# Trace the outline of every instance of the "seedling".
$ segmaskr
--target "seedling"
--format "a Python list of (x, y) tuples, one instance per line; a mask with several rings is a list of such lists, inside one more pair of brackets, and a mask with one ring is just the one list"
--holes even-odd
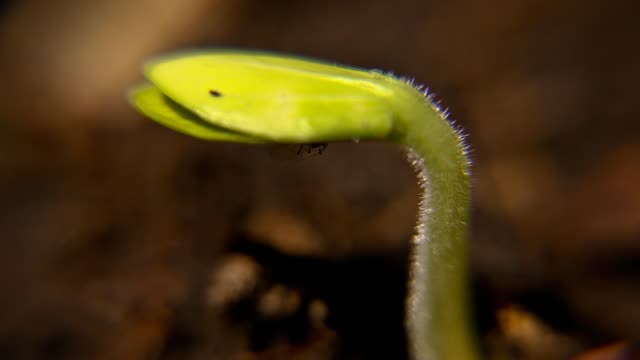
[(473, 360), (478, 358), (469, 305), (467, 240), (470, 197), (469, 163), (462, 137), (428, 96), (410, 82), (381, 72), (356, 69), (296, 57), (257, 52), (206, 50), (176, 54), (152, 60), (143, 69), (151, 84), (142, 85), (131, 92), (130, 97), (135, 107), (152, 119), (179, 132), (207, 140), (247, 143), (280, 143), (297, 144), (321, 151), (327, 142), (340, 141), (380, 140), (403, 145), (408, 148), (408, 159), (415, 169), (422, 192), (410, 265), (410, 279), (406, 318), (411, 352), (413, 359)]

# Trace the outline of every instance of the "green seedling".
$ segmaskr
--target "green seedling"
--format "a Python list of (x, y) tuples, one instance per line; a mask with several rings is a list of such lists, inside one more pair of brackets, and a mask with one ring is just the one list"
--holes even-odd
[(136, 88), (129, 94), (133, 105), (150, 118), (177, 131), (206, 140), (251, 143), (324, 144), (335, 141), (375, 140), (395, 143), (408, 147), (408, 159), (416, 170), (422, 192), (412, 250), (406, 320), (411, 355), (415, 359), (473, 360), (478, 358), (469, 301), (467, 240), (470, 199), (470, 165), (460, 133), (450, 124), (431, 98), (409, 82), (381, 72), (356, 69), (295, 57), (259, 52), (204, 50), (176, 54), (155, 59), (144, 66), (144, 73), (150, 83)]

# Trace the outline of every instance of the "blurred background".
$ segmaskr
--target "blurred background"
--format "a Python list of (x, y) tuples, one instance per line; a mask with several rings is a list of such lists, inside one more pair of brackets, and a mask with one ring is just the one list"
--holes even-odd
[(637, 86), (640, 82), (640, 4), (632, 0), (446, 1), (139, 0), (49, 1), (1, 1), (0, 7), (0, 359), (406, 359), (403, 317), (407, 251), (417, 205), (417, 193), (412, 171), (404, 162), (401, 149), (382, 144), (331, 144), (322, 155), (298, 156), (268, 147), (207, 143), (172, 132), (138, 115), (125, 100), (128, 89), (141, 80), (140, 65), (149, 57), (172, 50), (203, 46), (251, 48), (288, 52), (409, 76), (428, 86), (469, 136), (474, 164), (474, 202), (471, 247), (476, 320), (484, 351), (493, 359), (550, 359), (624, 357), (618, 350), (640, 339), (640, 115)]

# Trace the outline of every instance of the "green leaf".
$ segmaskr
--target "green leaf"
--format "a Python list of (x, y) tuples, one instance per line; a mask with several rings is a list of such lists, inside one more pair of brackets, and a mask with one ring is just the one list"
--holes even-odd
[(145, 75), (164, 94), (208, 123), (239, 133), (269, 141), (296, 143), (322, 142), (357, 139), (382, 139), (392, 130), (393, 111), (387, 100), (391, 93), (388, 88), (380, 84), (381, 73), (357, 70), (311, 61), (260, 53), (246, 53), (219, 51), (187, 53), (156, 59), (145, 65)]
[(145, 84), (135, 88), (130, 92), (129, 97), (132, 104), (148, 117), (163, 125), (182, 133), (205, 140), (225, 141), (245, 143), (262, 143), (265, 141), (242, 134), (233, 132), (204, 121), (195, 115), (162, 94), (159, 89), (149, 84)]

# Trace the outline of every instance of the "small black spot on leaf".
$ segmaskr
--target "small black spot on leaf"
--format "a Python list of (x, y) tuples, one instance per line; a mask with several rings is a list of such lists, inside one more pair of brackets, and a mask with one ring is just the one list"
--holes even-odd
[(222, 97), (222, 93), (216, 90), (211, 89), (210, 91), (209, 89), (209, 94), (213, 96), (214, 97)]

